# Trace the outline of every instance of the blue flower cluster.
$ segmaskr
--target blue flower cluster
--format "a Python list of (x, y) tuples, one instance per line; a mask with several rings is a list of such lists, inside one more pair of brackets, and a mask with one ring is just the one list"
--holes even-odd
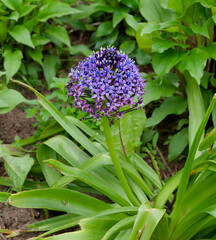
[(75, 69), (71, 69), (71, 73), (69, 75), (71, 78), (67, 85), (68, 96), (73, 98), (75, 107), (89, 113), (97, 120), (99, 120), (105, 115), (109, 117), (122, 117), (126, 111), (121, 110), (125, 105), (129, 105), (132, 108), (137, 108), (139, 104), (142, 104), (142, 97), (145, 92), (144, 88), (146, 83), (142, 78), (137, 67), (131, 59), (125, 54), (113, 47), (108, 47), (106, 48), (100, 48), (98, 52), (94, 52), (91, 56), (80, 62)]

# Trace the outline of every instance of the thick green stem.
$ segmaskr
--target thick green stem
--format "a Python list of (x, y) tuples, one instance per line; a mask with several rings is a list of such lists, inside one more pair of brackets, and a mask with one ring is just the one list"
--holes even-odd
[(129, 186), (122, 169), (117, 157), (117, 155), (114, 146), (113, 139), (112, 139), (110, 127), (109, 122), (109, 120), (105, 115), (102, 120), (103, 122), (104, 131), (106, 139), (106, 140), (110, 153), (113, 164), (118, 178), (119, 178), (121, 184), (127, 196), (133, 205), (138, 206), (141, 204), (139, 202), (132, 192)]

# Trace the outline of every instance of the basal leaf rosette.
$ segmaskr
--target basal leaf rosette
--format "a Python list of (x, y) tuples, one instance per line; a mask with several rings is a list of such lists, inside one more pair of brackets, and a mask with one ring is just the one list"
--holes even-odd
[(143, 101), (142, 97), (145, 92), (145, 80), (141, 78), (139, 71), (133, 60), (128, 57), (128, 55), (116, 50), (114, 47), (108, 47), (106, 48), (100, 48), (99, 51), (95, 52), (89, 57), (82, 61), (73, 69), (69, 75), (71, 78), (66, 87), (67, 87), (68, 96), (73, 98), (75, 107), (85, 112), (89, 112), (96, 120), (100, 120), (105, 115), (108, 117), (122, 117), (126, 111), (122, 108), (128, 105), (132, 109), (137, 108)]

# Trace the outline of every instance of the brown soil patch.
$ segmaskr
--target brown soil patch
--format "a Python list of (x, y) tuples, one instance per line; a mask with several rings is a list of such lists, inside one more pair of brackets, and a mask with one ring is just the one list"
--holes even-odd
[[(42, 210), (32, 209), (27, 209), (17, 208), (4, 203), (0, 203), (0, 228), (3, 229), (8, 229), (13, 231), (26, 230), (25, 226), (32, 223), (45, 219), (45, 215)], [(23, 240), (38, 236), (41, 233), (37, 233), (33, 232), (32, 233), (28, 232), (29, 233), (22, 233), (22, 234), (9, 239), (18, 240)], [(0, 233), (0, 238), (1, 240), (5, 240), (7, 239), (4, 235)]]

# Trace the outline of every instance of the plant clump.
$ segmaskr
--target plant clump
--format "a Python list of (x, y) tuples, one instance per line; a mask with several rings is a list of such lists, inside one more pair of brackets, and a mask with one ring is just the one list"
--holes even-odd
[(146, 84), (133, 60), (128, 57), (128, 55), (116, 50), (114, 47), (109, 47), (105, 48), (100, 48), (99, 51), (95, 52), (89, 57), (82, 61), (73, 69), (69, 75), (71, 78), (66, 87), (67, 87), (68, 97), (72, 97), (74, 100), (74, 106), (79, 109), (85, 112), (89, 112), (92, 117), (96, 120), (100, 120), (103, 116), (112, 117), (122, 117), (127, 110), (122, 108), (128, 105), (132, 109), (137, 108), (143, 101), (143, 95), (145, 92), (145, 86)]

